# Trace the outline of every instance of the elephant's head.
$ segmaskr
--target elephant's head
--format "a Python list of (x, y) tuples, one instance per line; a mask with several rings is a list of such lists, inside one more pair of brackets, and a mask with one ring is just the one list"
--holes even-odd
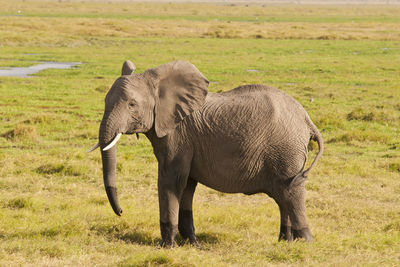
[(151, 130), (155, 132), (157, 138), (162, 138), (175, 129), (178, 123), (195, 110), (199, 109), (204, 102), (207, 93), (208, 81), (193, 64), (183, 61), (176, 61), (148, 70), (141, 74), (132, 74), (136, 68), (132, 62), (125, 61), (122, 68), (122, 75), (114, 83), (106, 96), (105, 103), (105, 109), (99, 132), (99, 143), (90, 150), (91, 151), (100, 146), (102, 158), (104, 183), (108, 198), (115, 213), (119, 216), (122, 212), (118, 202), (116, 191), (116, 143), (122, 134), (145, 133)]

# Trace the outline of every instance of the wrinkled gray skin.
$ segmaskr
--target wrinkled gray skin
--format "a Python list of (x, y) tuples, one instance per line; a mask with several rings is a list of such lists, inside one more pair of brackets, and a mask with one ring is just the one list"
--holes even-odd
[[(323, 153), (323, 141), (321, 135), (302, 106), (290, 96), (274, 88), (261, 85), (245, 85), (227, 92), (215, 94), (207, 93), (208, 81), (193, 64), (182, 61), (172, 62), (146, 71), (141, 74), (132, 74), (135, 68), (132, 62), (128, 61), (123, 64), (122, 76), (116, 80), (105, 99), (105, 110), (99, 132), (99, 140), (102, 158), (104, 183), (111, 206), (116, 214), (120, 215), (122, 211), (118, 203), (116, 192), (116, 145), (106, 151), (102, 150), (120, 133), (125, 134), (144, 133), (151, 142), (158, 162), (158, 184), (160, 224), (162, 239), (161, 246), (173, 246), (177, 231), (192, 244), (197, 244), (193, 226), (192, 205), (193, 195), (198, 182), (216, 190), (228, 193), (242, 193), (246, 194), (265, 193), (277, 202), (281, 215), (281, 223), (279, 240), (291, 240), (302, 238), (312, 242), (312, 236), (306, 219), (305, 208), (305, 188), (304, 183), (308, 172)], [(319, 145), (319, 152), (309, 169), (304, 170), (307, 154), (307, 147), (310, 140), (316, 140)]]

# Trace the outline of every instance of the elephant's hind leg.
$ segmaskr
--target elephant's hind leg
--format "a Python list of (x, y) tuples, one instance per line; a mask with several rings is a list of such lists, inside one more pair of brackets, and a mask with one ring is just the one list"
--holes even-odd
[(295, 186), (286, 190), (285, 189), (284, 198), (285, 202), (286, 202), (292, 227), (292, 233), (293, 239), (304, 239), (308, 242), (312, 242), (313, 238), (307, 222), (306, 214), (305, 209), (305, 189), (304, 182), (300, 184)]
[(280, 211), (281, 218), (280, 231), (278, 241), (284, 240), (288, 241), (292, 241), (293, 239), (292, 233), (291, 224), (289, 216), (289, 211), (288, 213), (287, 207), (283, 201), (276, 201), (279, 207)]
[(189, 177), (180, 202), (179, 215), (178, 228), (180, 234), (184, 240), (189, 239), (190, 244), (199, 245), (195, 236), (195, 230), (193, 220), (192, 205), (194, 192), (198, 182), (194, 180)]
[(281, 217), (281, 221), (279, 237), (278, 241), (284, 240), (288, 241), (292, 241), (296, 239), (304, 239), (308, 242), (312, 242), (313, 240), (311, 233), (308, 226), (305, 210), (305, 190), (304, 183), (302, 183), (292, 187), (288, 187), (285, 183), (280, 183), (275, 184), (274, 193), (270, 195), (276, 202), (279, 206)]

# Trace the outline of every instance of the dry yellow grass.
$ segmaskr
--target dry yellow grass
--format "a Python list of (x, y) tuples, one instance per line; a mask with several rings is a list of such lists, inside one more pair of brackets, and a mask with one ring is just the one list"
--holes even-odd
[(70, 45), (82, 45), (90, 43), (96, 43), (96, 40), (107, 37), (126, 38), (154, 37), (189, 38), (210, 38), (291, 39), (347, 40), (387, 40), (396, 41), (400, 40), (400, 31), (399, 24), (393, 23), (328, 23), (280, 22), (273, 23), (263, 22), (256, 23), (244, 22), (205, 22), (197, 21), (188, 23), (184, 20), (161, 20), (157, 19), (147, 20), (112, 19), (62, 18), (28, 18), (0, 17), (0, 45), (16, 45), (20, 44), (57, 46)]
[(398, 17), (400, 6), (396, 5), (307, 5), (259, 3), (225, 3), (222, 1), (215, 1), (215, 3), (158, 3), (151, 2), (141, 3), (137, 1), (126, 3), (115, 1), (71, 1), (43, 0), (39, 1), (35, 0), (18, 0), (12, 1), (4, 0), (0, 0), (1, 8), (0, 13), (6, 14), (23, 15), (29, 15), (62, 16), (66, 17), (73, 16), (110, 17), (116, 16), (121, 17), (132, 17), (139, 16), (144, 18), (155, 17), (157, 16), (166, 18), (171, 17), (186, 16), (192, 20), (213, 20), (215, 17), (241, 19), (252, 18), (281, 20), (299, 21), (310, 20), (362, 20), (366, 21), (387, 19), (387, 18), (399, 21)]
[(232, 38), (299, 39), (348, 40), (400, 40), (400, 15), (400, 7), (394, 6), (368, 6), (361, 8), (354, 6), (330, 6), (322, 8), (315, 6), (264, 6), (256, 5), (247, 7), (239, 5), (207, 4), (159, 4), (149, 3), (145, 4), (137, 3), (112, 4), (102, 3), (59, 3), (52, 1), (46, 3), (40, 2), (29, 2), (29, 10), (26, 3), (21, 1), (15, 2), (1, 0), (0, 23), (0, 45), (16, 45), (20, 44), (58, 46), (66, 45), (75, 46), (95, 43), (100, 38), (114, 37), (121, 38), (156, 37), (187, 38)]

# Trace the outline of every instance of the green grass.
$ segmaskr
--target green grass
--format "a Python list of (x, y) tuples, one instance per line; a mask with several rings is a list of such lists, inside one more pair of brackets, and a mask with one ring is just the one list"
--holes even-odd
[[(365, 6), (225, 6), (218, 4), (138, 4), (17, 2), (0, 1), (0, 66), (30, 66), (41, 60), (84, 62), (70, 70), (49, 69), (36, 74), (34, 78), (0, 77), (0, 265), (171, 266), (288, 266), (395, 266), (400, 260), (400, 64), (400, 24), (397, 7)], [(324, 156), (310, 174), (307, 184), (307, 213), (315, 240), (313, 244), (277, 242), (280, 219), (277, 205), (264, 195), (247, 196), (223, 194), (199, 185), (194, 200), (194, 220), (201, 249), (183, 245), (171, 250), (157, 248), (160, 239), (157, 194), (157, 163), (150, 144), (142, 134), (139, 140), (125, 135), (118, 144), (118, 186), (121, 205), (124, 211), (122, 217), (115, 216), (107, 200), (102, 183), (101, 162), (99, 152), (85, 153), (96, 141), (106, 92), (120, 73), (122, 62), (127, 59), (134, 61), (138, 72), (177, 59), (187, 60), (195, 64), (211, 82), (209, 91), (222, 92), (243, 84), (260, 83), (272, 85), (294, 96), (306, 109), (322, 133), (326, 144)], [(311, 144), (310, 159), (315, 155), (317, 145)], [(25, 17), (14, 16), (19, 9)], [(261, 21), (253, 21), (257, 13)]]

